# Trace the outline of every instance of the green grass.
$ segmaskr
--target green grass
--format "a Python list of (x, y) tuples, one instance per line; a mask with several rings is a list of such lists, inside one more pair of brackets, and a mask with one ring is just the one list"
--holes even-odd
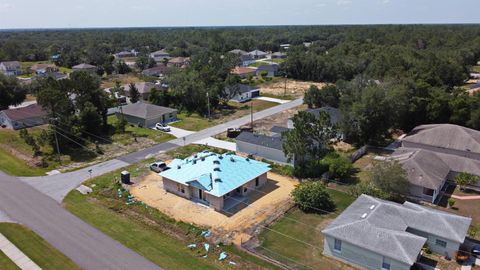
[(20, 268), (12, 261), (1, 251), (0, 252), (0, 270), (20, 270)]
[[(277, 269), (265, 262), (261, 263), (267, 267), (260, 267), (257, 261), (247, 256), (240, 258), (237, 254), (241, 254), (240, 250), (233, 252), (234, 247), (218, 248), (212, 245), (212, 250), (207, 258), (201, 258), (204, 254), (203, 247), (190, 251), (186, 246), (191, 243), (201, 244), (205, 240), (199, 236), (201, 229), (189, 224), (177, 222), (155, 209), (144, 206), (138, 203), (130, 206), (126, 205), (125, 196), (121, 199), (116, 198), (116, 191), (119, 186), (113, 186), (112, 180), (114, 175), (119, 175), (120, 171), (125, 169), (131, 172), (132, 177), (142, 176), (148, 172), (146, 162), (120, 169), (114, 172), (103, 175), (88, 181), (86, 185), (95, 184), (94, 191), (87, 196), (83, 195), (76, 191), (69, 192), (63, 203), (64, 207), (77, 216), (124, 245), (162, 267), (166, 269), (238, 269)], [(220, 250), (227, 250), (229, 257), (237, 263), (237, 267), (229, 266), (228, 261), (222, 262), (217, 260)]]
[(294, 96), (290, 95), (276, 95), (268, 93), (262, 93), (261, 95), (264, 97), (268, 97), (280, 99), (287, 100), (292, 100), (297, 99)]
[[(55, 269), (81, 269), (77, 265), (59, 251), (33, 232), (22, 225), (9, 223), (0, 223), (0, 233), (1, 233), (27, 256), (44, 270)], [(9, 265), (9, 269), (17, 269), (14, 267)], [(2, 262), (1, 267), (5, 266)], [(0, 258), (0, 262), (4, 261)]]
[[(115, 142), (118, 142), (124, 145), (126, 145), (134, 142), (134, 136), (139, 137), (145, 137), (150, 139), (157, 143), (162, 143), (176, 138), (173, 135), (163, 132), (147, 128), (143, 128), (135, 126), (129, 125), (126, 126), (125, 133), (118, 133), (113, 135), (111, 139)], [(118, 122), (117, 116), (109, 116), (107, 121), (109, 125), (115, 126)]]
[(0, 170), (10, 175), (17, 176), (33, 176), (46, 175), (44, 174), (51, 169), (48, 168), (32, 167), (26, 164), (26, 162), (16, 157), (3, 149), (0, 148)]
[[(323, 237), (321, 230), (325, 227), (326, 223), (334, 218), (354, 201), (354, 197), (336, 190), (328, 189), (329, 194), (335, 202), (337, 207), (335, 213), (327, 214), (323, 214), (305, 213), (297, 208), (292, 209), (284, 217), (274, 224), (270, 226), (272, 230), (264, 230), (260, 235), (261, 246), (257, 250), (286, 264), (303, 269), (307, 269), (300, 264), (305, 265), (314, 269), (340, 269), (338, 262), (330, 260), (322, 255), (323, 245)], [(303, 243), (281, 235), (280, 233), (291, 236), (301, 241), (306, 242)], [(314, 248), (304, 243), (310, 244), (319, 248)], [(292, 261), (291, 260), (298, 262), (298, 264)]]
[(199, 131), (215, 125), (215, 122), (210, 120), (210, 121), (206, 118), (201, 116), (196, 113), (194, 113), (190, 115), (187, 114), (182, 112), (177, 114), (177, 119), (180, 121), (173, 123), (170, 124), (171, 126), (191, 131)]
[(477, 66), (473, 66), (472, 69), (473, 72), (479, 72), (480, 74), (480, 65), (475, 65)]

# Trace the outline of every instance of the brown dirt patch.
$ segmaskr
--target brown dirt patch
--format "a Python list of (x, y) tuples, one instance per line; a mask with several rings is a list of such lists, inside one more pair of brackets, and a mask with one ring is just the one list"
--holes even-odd
[(292, 117), (300, 111), (304, 110), (308, 107), (306, 105), (303, 105), (287, 110), (281, 112), (265, 118), (258, 120), (254, 121), (254, 128), (255, 130), (260, 132), (261, 133), (268, 133), (270, 129), (274, 126), (278, 126), (287, 127), (287, 123), (288, 119)]
[(232, 215), (228, 216), (213, 209), (167, 192), (163, 188), (161, 177), (153, 172), (142, 179), (130, 189), (131, 194), (150, 206), (155, 208), (175, 219), (205, 227), (210, 228), (216, 237), (227, 242), (232, 242), (239, 244), (248, 240), (252, 237), (257, 227), (267, 223), (275, 219), (291, 207), (292, 203), (290, 198), (290, 194), (294, 187), (299, 182), (295, 179), (268, 172), (268, 183), (258, 191), (254, 191), (249, 194), (248, 199), (244, 205), (238, 204), (239, 210), (228, 210), (236, 212)]
[[(311, 85), (315, 85), (320, 88), (326, 85), (325, 83), (311, 82), (307, 81), (299, 81), (287, 79), (286, 96), (292, 96), (298, 98), (303, 96), (305, 92)], [(268, 82), (261, 85), (261, 92), (271, 95), (279, 96), (283, 96), (285, 92), (285, 83), (284, 79), (273, 82)]]
[(116, 83), (116, 81), (119, 81), (121, 85), (125, 85), (125, 84), (141, 82), (140, 78), (135, 75), (131, 74), (114, 74), (116, 75), (111, 75), (107, 78), (102, 80), (101, 84), (101, 88), (107, 88), (114, 87)]

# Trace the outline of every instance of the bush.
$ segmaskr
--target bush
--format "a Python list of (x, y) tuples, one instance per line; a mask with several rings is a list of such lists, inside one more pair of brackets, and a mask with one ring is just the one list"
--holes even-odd
[(297, 185), (291, 194), (295, 202), (302, 211), (307, 212), (325, 213), (324, 211), (330, 212), (335, 210), (335, 204), (331, 198), (325, 187), (322, 183), (318, 182), (302, 182), (301, 184)]
[(462, 172), (457, 175), (454, 177), (456, 184), (460, 186), (460, 189), (464, 189), (465, 186), (475, 184), (479, 179), (479, 177), (475, 175), (470, 174), (465, 172)]
[(448, 205), (450, 208), (453, 207), (456, 201), (452, 198), (449, 198), (448, 201)]
[(330, 177), (337, 178), (345, 178), (349, 176), (353, 169), (353, 165), (351, 161), (346, 157), (339, 155), (338, 153), (332, 152), (326, 156), (320, 161), (320, 165), (322, 165), (322, 167), (328, 168), (328, 170)]

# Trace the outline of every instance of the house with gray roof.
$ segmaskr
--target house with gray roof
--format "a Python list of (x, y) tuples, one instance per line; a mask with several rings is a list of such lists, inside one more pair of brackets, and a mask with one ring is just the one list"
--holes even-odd
[(96, 72), (97, 68), (96, 66), (85, 63), (81, 63), (81, 64), (73, 66), (72, 69), (74, 72), (76, 71), (80, 71), (93, 72), (91, 73)]
[(236, 137), (236, 151), (263, 158), (277, 163), (284, 164), (293, 165), (294, 161), (293, 159), (289, 161), (285, 155), (283, 151), (283, 141), (281, 136), (271, 136), (253, 133), (244, 131), (240, 135)]
[(118, 119), (125, 119), (128, 123), (142, 127), (149, 127), (153, 126), (157, 123), (167, 123), (172, 122), (177, 120), (177, 110), (169, 108), (141, 102), (136, 102), (138, 103), (129, 104), (121, 107), (121, 109), (115, 113)]
[(232, 101), (239, 102), (245, 102), (249, 101), (253, 98), (261, 96), (260, 95), (260, 88), (255, 86), (252, 86), (244, 84), (239, 84), (232, 86), (225, 89), (226, 93), (230, 96), (230, 100)]
[(267, 65), (262, 65), (257, 68), (256, 71), (256, 76), (261, 76), (263, 75), (267, 77), (273, 77), (278, 74), (277, 73), (279, 68), (279, 66), (275, 64), (271, 65), (265, 64)]
[(207, 151), (195, 154), (185, 159), (175, 159), (168, 165), (171, 168), (158, 174), (162, 177), (163, 186), (166, 191), (188, 199), (208, 205), (218, 211), (226, 211), (227, 214), (231, 214), (229, 210), (240, 202), (243, 202), (251, 191), (261, 188), (267, 181), (267, 172), (271, 171), (268, 164), (247, 158), (238, 156), (231, 153), (219, 154)]
[(8, 76), (17, 76), (22, 74), (22, 72), (20, 62), (16, 61), (7, 61), (3, 62), (0, 62), (0, 73), (1, 73)]
[(0, 111), (0, 127), (16, 130), (42, 125), (48, 123), (47, 112), (38, 104), (36, 103), (23, 107), (8, 109)]
[(235, 49), (228, 52), (231, 54), (233, 54), (237, 56), (239, 60), (239, 62), (238, 64), (243, 67), (246, 67), (255, 62), (255, 59), (247, 52), (240, 49)]
[[(313, 115), (317, 118), (319, 117), (320, 113), (324, 112), (328, 114), (330, 118), (330, 122), (334, 125), (339, 125), (342, 119), (343, 115), (339, 109), (329, 106), (323, 106), (325, 107), (318, 108), (314, 108), (306, 109), (305, 112), (307, 112)], [(287, 122), (288, 129), (289, 128), (294, 128), (293, 118), (289, 118)], [(341, 140), (344, 138), (344, 134), (339, 130), (337, 130), (337, 138)]]
[(268, 53), (262, 51), (255, 49), (257, 50), (254, 50), (248, 53), (249, 54), (255, 59), (263, 59), (267, 57)]
[(150, 58), (154, 59), (157, 63), (161, 63), (167, 59), (167, 60), (171, 58), (169, 53), (164, 49), (160, 50), (150, 53)]
[(434, 252), (447, 257), (453, 258), (454, 254), (464, 242), (472, 219), (432, 209), (408, 202), (401, 204), (382, 200), (366, 195), (361, 195), (321, 232), (325, 235), (323, 254), (351, 264), (363, 269), (408, 270), (416, 263), (425, 244)]

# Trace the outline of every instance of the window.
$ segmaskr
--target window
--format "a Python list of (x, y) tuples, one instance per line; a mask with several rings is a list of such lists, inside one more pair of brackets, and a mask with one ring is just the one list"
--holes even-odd
[(185, 191), (183, 185), (182, 185), (178, 183), (177, 184), (177, 191), (182, 192), (180, 193), (185, 193)]
[(341, 252), (342, 242), (342, 241), (338, 239), (334, 239), (334, 251)]
[(423, 194), (429, 196), (433, 196), (434, 194), (434, 190), (432, 189), (427, 188), (423, 188)]
[(447, 242), (439, 239), (436, 239), (435, 244), (438, 246), (442, 246), (440, 247), (446, 248), (447, 244)]
[(244, 191), (245, 194), (247, 192), (247, 188), (245, 186)]
[(391, 260), (389, 258), (383, 257), (382, 264), (382, 270), (390, 270)]
[(258, 176), (255, 180), (255, 186), (259, 186), (259, 179)]

